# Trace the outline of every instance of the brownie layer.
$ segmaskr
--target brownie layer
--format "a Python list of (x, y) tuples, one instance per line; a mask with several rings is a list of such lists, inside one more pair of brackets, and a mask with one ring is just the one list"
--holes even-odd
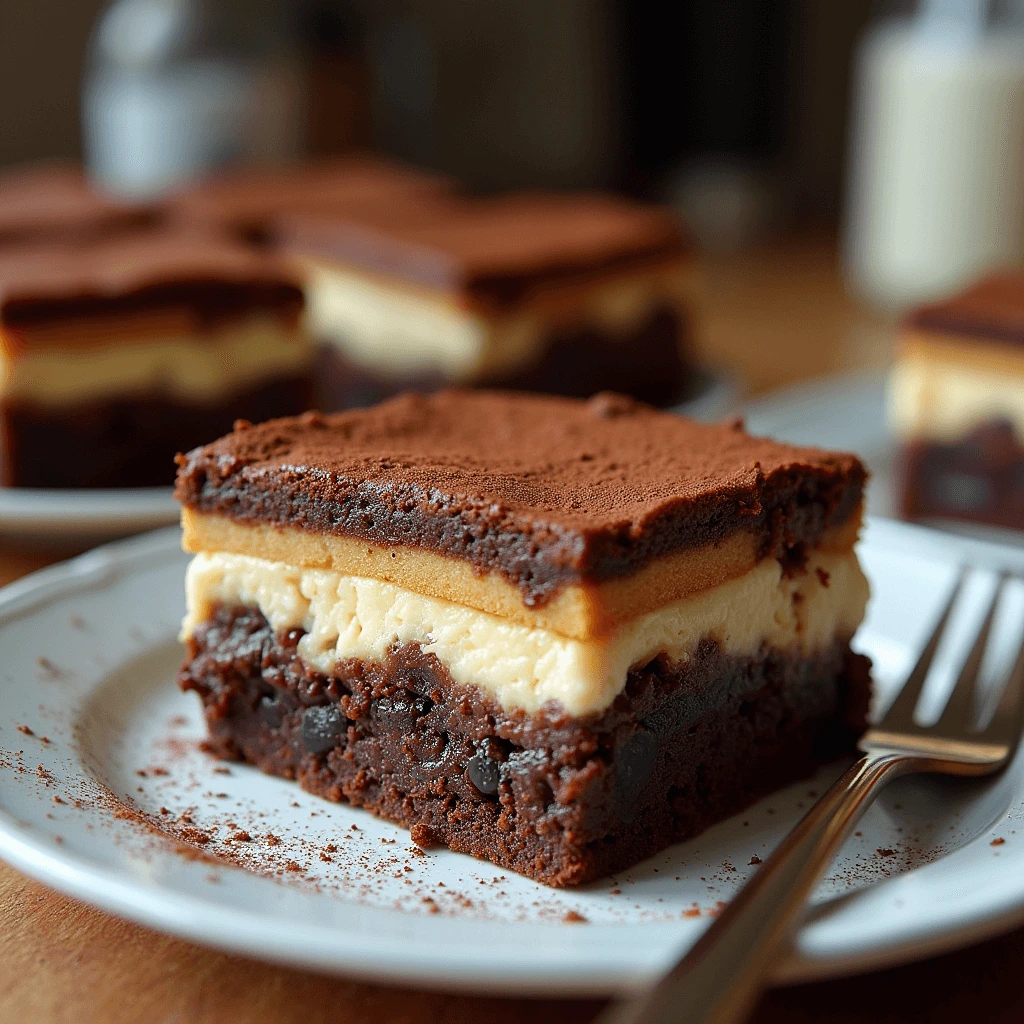
[(973, 340), (996, 341), (1016, 346), (1024, 346), (1024, 274), (1007, 272), (989, 276), (966, 290), (944, 301), (919, 308), (908, 317), (908, 326), (914, 329), (961, 337), (970, 344)]
[(107, 488), (169, 486), (174, 482), (174, 456), (208, 437), (226, 431), (238, 418), (264, 419), (296, 412), (310, 406), (313, 385), (307, 370), (296, 376), (284, 377), (232, 394), (210, 405), (145, 395), (50, 407), (15, 401), (0, 404), (0, 483), (6, 486), (53, 488)]
[(748, 437), (737, 424), (705, 425), (658, 412), (619, 395), (599, 394), (587, 402), (496, 392), (449, 391), (430, 396), (406, 395), (371, 409), (248, 426), (181, 459), (176, 495), (188, 509), (236, 520), (361, 539), (376, 545), (417, 547), (464, 560), (483, 572), (497, 572), (520, 591), (525, 605), (543, 605), (567, 585), (627, 576), (663, 554), (718, 543), (742, 530), (754, 535), (759, 555), (799, 559), (830, 529), (858, 513), (866, 471), (857, 458)]
[(158, 210), (151, 205), (121, 201), (102, 193), (88, 182), (78, 166), (59, 162), (45, 162), (7, 169), (0, 174), (0, 245), (22, 245), (48, 239), (56, 241), (80, 243), (117, 233), (133, 232), (153, 226), (158, 217)]
[(191, 232), (153, 231), (97, 239), (81, 245), (41, 244), (0, 249), (0, 315), (4, 327), (26, 332), (71, 321), (136, 314), (156, 309), (186, 310), (196, 334), (261, 311), (294, 320), (303, 310), (304, 297), (290, 266), (222, 237)]
[(188, 186), (166, 203), (168, 217), (175, 222), (217, 228), (235, 233), (248, 241), (265, 244), (277, 217), (299, 211), (341, 211), (379, 204), (415, 203), (421, 195), (425, 200), (433, 193), (443, 194), (454, 190), (457, 183), (438, 174), (399, 164), (375, 155), (354, 154), (343, 157), (272, 168), (240, 168), (213, 176)]
[(810, 660), (768, 650), (753, 658), (728, 658), (709, 640), (684, 665), (671, 667), (658, 659), (630, 673), (625, 691), (601, 714), (574, 719), (552, 704), (533, 714), (504, 710), (480, 690), (455, 684), (439, 661), (412, 643), (393, 648), (383, 662), (341, 661), (329, 675), (312, 670), (296, 652), (302, 630), (275, 634), (261, 614), (250, 608), (220, 607), (194, 634), (178, 681), (203, 698), (213, 751), (226, 758), (244, 758), (268, 773), (296, 779), (310, 792), (365, 808), (415, 830), (417, 841), (429, 839), (555, 886), (576, 885), (627, 867), (737, 811), (774, 788), (809, 774), (817, 765), (847, 751), (864, 727), (869, 697), (867, 662), (840, 640)]
[[(687, 399), (691, 368), (684, 354), (685, 323), (679, 311), (665, 308), (657, 311), (637, 327), (622, 335), (611, 336), (593, 326), (560, 331), (542, 339), (538, 347), (538, 356), (517, 371), (482, 379), (479, 386), (586, 398), (602, 390), (615, 390), (655, 406), (666, 407)], [(334, 344), (326, 343), (320, 346), (317, 358), (317, 407), (329, 412), (366, 407), (405, 392), (427, 393), (451, 383), (441, 372), (413, 374), (389, 373), (386, 365), (373, 369), (351, 362)]]
[(1013, 424), (997, 420), (981, 424), (956, 441), (942, 442), (923, 439), (909, 442), (903, 446), (901, 457), (901, 510), (904, 517), (913, 520), (936, 519), (957, 519), (1024, 531), (1024, 443)]

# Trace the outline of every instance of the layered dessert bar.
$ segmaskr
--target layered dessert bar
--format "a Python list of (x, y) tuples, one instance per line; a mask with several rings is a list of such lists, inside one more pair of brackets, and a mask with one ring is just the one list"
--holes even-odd
[(606, 393), (586, 401), (482, 391), (401, 396), (371, 409), (249, 425), (180, 459), (176, 493), (183, 506), (184, 546), (195, 555), (187, 574), (186, 658), (178, 681), (204, 702), (211, 749), (408, 827), (419, 844), (441, 844), (558, 887), (579, 884), (627, 866), (688, 837), (851, 748), (864, 723), (870, 693), (866, 660), (850, 651), (850, 641), (863, 615), (869, 590), (854, 553), (865, 473), (857, 458), (749, 438), (738, 425), (702, 426)]
[(223, 173), (189, 186), (167, 202), (168, 214), (173, 221), (208, 229), (222, 230), (252, 243), (265, 243), (277, 218), (288, 213), (326, 209), (345, 210), (349, 208), (414, 200), (417, 196), (445, 193), (455, 188), (453, 182), (443, 176), (368, 154), (353, 155), (280, 167), (242, 168)]
[(440, 386), (500, 387), (584, 397), (609, 388), (657, 405), (672, 405), (686, 398), (690, 366), (687, 353), (688, 305), (692, 288), (692, 260), (676, 222), (668, 212), (609, 196), (531, 193), (472, 200), (439, 193), (409, 202), (292, 215), (280, 219), (276, 240), (302, 264), (306, 277), (309, 331), (328, 354), (323, 376), (335, 385), (327, 403), (339, 408), (370, 404), (405, 390), (427, 391)]
[(1024, 274), (1008, 273), (988, 278), (947, 301), (919, 309), (908, 318), (901, 335), (896, 362), (890, 376), (889, 401), (890, 422), (900, 444), (901, 514), (912, 520), (958, 520), (1024, 530)]
[(158, 212), (153, 206), (120, 200), (102, 193), (90, 184), (76, 164), (42, 163), (23, 166), (0, 172), (0, 246), (55, 241), (85, 240), (99, 236), (145, 228), (158, 221)]
[(0, 483), (43, 488), (169, 486), (174, 482), (174, 455), (229, 429), (237, 417), (260, 419), (300, 412), (310, 406), (312, 349), (301, 328), (304, 296), (287, 269), (271, 259), (225, 240), (150, 231), (74, 244), (20, 246), (0, 251)]

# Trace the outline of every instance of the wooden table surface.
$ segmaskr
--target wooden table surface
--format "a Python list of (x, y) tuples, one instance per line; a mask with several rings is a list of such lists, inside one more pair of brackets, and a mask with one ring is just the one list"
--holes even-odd
[[(54, 893), (0, 864), (0, 1022), (99, 1024), (195, 1022), (315, 1024), (319, 1022), (429, 1024), (502, 1024), (529, 1018), (533, 1024), (573, 1024), (591, 1020), (601, 1007), (599, 1002), (495, 999), (399, 989), (328, 978), (221, 954), (125, 922)], [(762, 392), (815, 375), (884, 364), (892, 348), (892, 324), (856, 308), (844, 295), (830, 245), (812, 238), (706, 262), (699, 347), (706, 359), (730, 370), (752, 392)], [(770, 992), (753, 1017), (757, 1024), (797, 1024), (806, 1020), (856, 1024), (1024, 1021), (1024, 934), (1022, 930), (972, 948), (918, 964), (860, 977)], [(0, 584), (54, 561), (54, 552), (27, 551), (0, 544)]]

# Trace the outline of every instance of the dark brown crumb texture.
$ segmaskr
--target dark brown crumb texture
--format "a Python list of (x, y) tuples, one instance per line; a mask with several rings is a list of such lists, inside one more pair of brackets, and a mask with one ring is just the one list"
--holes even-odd
[(519, 588), (527, 605), (543, 604), (566, 584), (626, 575), (661, 554), (718, 541), (742, 528), (755, 533), (763, 555), (790, 556), (814, 545), (827, 527), (846, 521), (859, 507), (866, 473), (858, 458), (749, 437), (737, 424), (708, 425), (660, 412), (620, 395), (601, 393), (586, 401), (489, 391), (443, 391), (430, 396), (404, 395), (373, 408), (324, 416), (315, 414), (243, 428), (181, 459), (176, 494), (184, 506), (250, 523), (264, 523), (391, 544), (418, 546), (468, 561), (482, 571), (497, 571)]
[(902, 515), (911, 520), (954, 519), (1018, 530), (1024, 529), (1024, 441), (1010, 422), (994, 420), (979, 425), (958, 440), (946, 442), (919, 440), (904, 445), (900, 461), (900, 486)]
[(43, 488), (80, 488), (169, 487), (174, 481), (174, 455), (206, 437), (225, 431), (238, 417), (267, 418), (300, 411), (309, 406), (312, 390), (311, 373), (307, 371), (241, 391), (210, 404), (193, 404), (155, 394), (74, 404), (56, 409), (24, 402), (10, 402), (0, 407), (0, 485)]
[(178, 681), (203, 699), (213, 752), (224, 758), (243, 758), (268, 773), (298, 780), (306, 790), (336, 801), (347, 801), (410, 828), (421, 845), (443, 844), (554, 886), (577, 885), (630, 866), (677, 841), (693, 836), (775, 788), (810, 774), (818, 765), (850, 750), (865, 725), (869, 691), (868, 663), (842, 642), (809, 661), (766, 650), (760, 658), (730, 659), (706, 641), (684, 667), (671, 667), (658, 660), (630, 673), (626, 689), (604, 713), (575, 720), (551, 704), (536, 714), (506, 711), (477, 688), (455, 685), (441, 664), (414, 644), (396, 647), (383, 664), (343, 661), (329, 677), (311, 670), (296, 653), (301, 630), (276, 635), (256, 609), (222, 607), (194, 635)]

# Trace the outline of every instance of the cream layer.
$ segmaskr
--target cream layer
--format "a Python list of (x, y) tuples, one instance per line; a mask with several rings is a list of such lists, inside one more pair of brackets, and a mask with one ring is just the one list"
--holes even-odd
[(956, 440), (981, 423), (997, 418), (1009, 420), (1024, 437), (1024, 349), (971, 339), (967, 341), (945, 336), (911, 335), (903, 339), (899, 358), (889, 377), (888, 406), (890, 423), (896, 435), (906, 440), (917, 438), (941, 441)]
[(457, 296), (374, 277), (337, 263), (305, 260), (307, 327), (311, 336), (333, 343), (351, 363), (370, 369), (380, 369), (391, 375), (438, 374), (452, 382), (467, 382), (512, 371), (536, 359), (548, 336), (569, 318), (574, 325), (597, 327), (610, 338), (625, 337), (658, 308), (668, 305), (684, 310), (692, 288), (690, 265), (680, 262), (640, 273), (620, 274), (582, 286), (552, 288), (505, 315), (492, 317), (466, 307)]
[[(237, 523), (225, 516), (182, 509), (183, 548), (190, 552), (249, 554), (307, 569), (333, 570), (343, 575), (376, 579), (422, 595), (467, 606), (525, 626), (550, 630), (568, 637), (585, 640), (610, 633), (621, 624), (696, 592), (748, 573), (759, 560), (757, 537), (742, 529), (716, 543), (665, 554), (625, 576), (600, 581), (565, 585), (543, 605), (527, 607), (518, 588), (496, 572), (481, 573), (467, 561), (411, 546), (382, 546), (354, 538), (273, 525)], [(846, 555), (853, 549), (862, 520), (859, 508), (846, 522), (826, 531), (817, 545), (819, 549)]]
[(304, 629), (297, 651), (315, 670), (329, 674), (342, 659), (381, 661), (395, 644), (415, 643), (438, 658), (457, 683), (480, 686), (505, 708), (533, 712), (552, 700), (576, 717), (605, 710), (624, 687), (629, 669), (662, 654), (675, 663), (685, 662), (704, 638), (714, 639), (729, 656), (757, 656), (763, 646), (806, 655), (824, 650), (837, 638), (849, 639), (862, 621), (869, 587), (855, 555), (814, 551), (804, 572), (785, 577), (778, 560), (767, 558), (741, 576), (693, 594), (626, 623), (606, 637), (580, 640), (514, 622), (452, 602), (426, 597), (382, 581), (223, 552), (198, 554), (189, 566), (186, 582), (187, 610), (181, 637), (187, 640), (218, 605), (257, 607), (275, 630)]
[(207, 403), (267, 380), (299, 372), (310, 364), (312, 350), (305, 334), (293, 325), (273, 317), (257, 316), (207, 334), (174, 334), (132, 339), (115, 344), (57, 345), (19, 348), (16, 342), (0, 346), (0, 396), (53, 407), (114, 396), (158, 394), (192, 404)]

